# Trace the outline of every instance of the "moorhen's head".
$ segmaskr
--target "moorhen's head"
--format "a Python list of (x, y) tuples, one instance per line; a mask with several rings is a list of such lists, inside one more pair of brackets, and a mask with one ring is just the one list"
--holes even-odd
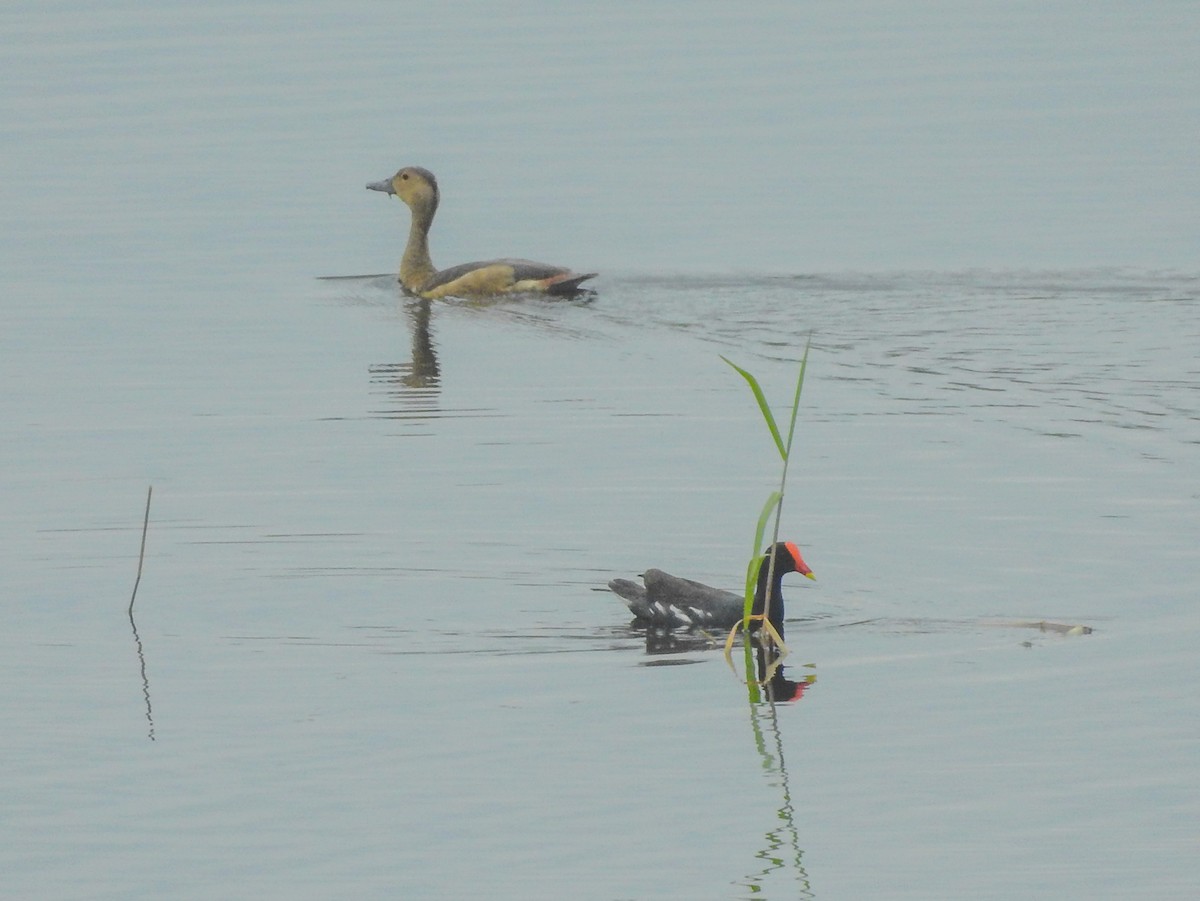
[[(811, 579), (815, 579), (816, 577), (800, 555), (800, 548), (788, 541), (782, 541), (775, 545), (775, 572), (798, 573)], [(767, 555), (763, 553), (763, 563), (767, 561)]]
[(769, 592), (770, 603), (767, 618), (781, 635), (783, 631), (783, 600), (780, 587), (782, 576), (794, 572), (815, 580), (815, 576), (804, 560), (796, 544), (789, 542), (777, 542), (772, 551), (774, 559), (773, 578), (771, 585), (767, 585), (768, 574), (772, 571), (771, 564), (772, 554), (764, 554), (760, 564), (757, 590), (755, 595), (752, 613), (757, 615), (762, 613)]

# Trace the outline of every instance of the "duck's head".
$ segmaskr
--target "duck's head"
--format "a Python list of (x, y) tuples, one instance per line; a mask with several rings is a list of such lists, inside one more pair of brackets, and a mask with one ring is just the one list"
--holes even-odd
[(431, 213), (436, 210), (439, 200), (439, 191), (436, 179), (432, 172), (421, 167), (410, 166), (401, 169), (390, 178), (368, 184), (366, 189), (384, 192), (398, 197), (414, 210), (427, 210)]

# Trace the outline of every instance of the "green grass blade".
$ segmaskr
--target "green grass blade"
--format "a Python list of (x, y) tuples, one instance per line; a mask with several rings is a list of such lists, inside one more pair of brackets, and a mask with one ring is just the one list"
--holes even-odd
[(810, 331), (806, 344), (799, 371), (791, 413), (788, 436), (783, 451), (783, 458), (787, 460), (791, 449), (798, 412), (798, 408), (802, 391), (812, 335)]
[(721, 359), (729, 365), (747, 381), (753, 393), (779, 452), (782, 458), (786, 460), (786, 448), (768, 403), (762, 390), (756, 379), (752, 374), (738, 366), (722, 355)]
[(769, 496), (758, 519), (754, 549), (747, 570), (744, 598), (744, 619), (750, 615), (757, 583), (758, 567), (759, 560), (762, 554), (763, 540), (767, 522), (772, 513), (782, 500), (782, 495), (777, 491), (773, 491)]

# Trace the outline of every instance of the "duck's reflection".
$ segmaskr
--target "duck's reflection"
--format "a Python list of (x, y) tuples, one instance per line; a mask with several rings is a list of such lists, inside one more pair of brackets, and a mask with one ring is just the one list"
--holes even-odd
[(405, 313), (412, 331), (411, 358), (409, 362), (373, 364), (369, 368), (372, 393), (383, 394), (390, 402), (387, 408), (374, 411), (375, 415), (385, 418), (406, 418), (415, 414), (422, 415), (439, 413), (440, 377), (437, 356), (431, 330), (431, 301), (419, 298), (412, 298), (405, 301)]

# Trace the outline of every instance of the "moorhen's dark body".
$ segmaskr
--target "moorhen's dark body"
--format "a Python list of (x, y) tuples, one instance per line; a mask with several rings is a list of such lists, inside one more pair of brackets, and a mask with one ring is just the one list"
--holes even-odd
[[(610, 581), (609, 588), (623, 599), (636, 619), (646, 624), (668, 628), (710, 627), (731, 627), (743, 618), (744, 598), (738, 594), (672, 575), (657, 569), (648, 569), (642, 575), (644, 586), (623, 578)], [(774, 547), (774, 574), (768, 591), (770, 555), (764, 554), (760, 563), (752, 613), (759, 616), (766, 607), (768, 619), (781, 633), (784, 615), (781, 581), (785, 574), (795, 572), (810, 578), (816, 578), (803, 559), (797, 546), (789, 542), (779, 542)]]

